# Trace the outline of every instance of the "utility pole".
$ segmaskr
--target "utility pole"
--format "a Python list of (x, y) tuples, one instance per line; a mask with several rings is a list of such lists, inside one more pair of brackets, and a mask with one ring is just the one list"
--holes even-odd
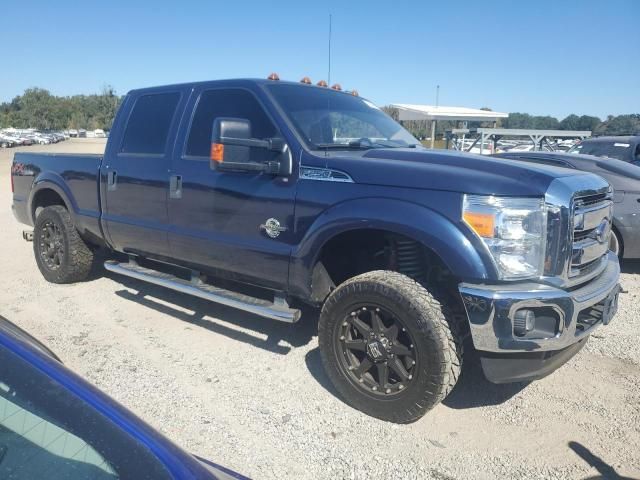
[(329, 27), (328, 48), (328, 85), (331, 86), (331, 48), (332, 26), (332, 16), (333, 15), (329, 14)]

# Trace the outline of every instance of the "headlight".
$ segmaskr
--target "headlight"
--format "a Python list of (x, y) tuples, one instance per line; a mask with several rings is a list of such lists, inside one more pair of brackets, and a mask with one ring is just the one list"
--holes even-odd
[(501, 279), (508, 280), (534, 277), (543, 275), (546, 240), (546, 207), (543, 198), (522, 198), (487, 196), (465, 195), (463, 202), (463, 219), (485, 243), (495, 263)]

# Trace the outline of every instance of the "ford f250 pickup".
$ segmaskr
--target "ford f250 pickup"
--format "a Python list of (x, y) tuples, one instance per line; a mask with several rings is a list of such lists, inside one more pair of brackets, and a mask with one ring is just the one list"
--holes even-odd
[(339, 88), (280, 81), (273, 75), (270, 80), (225, 80), (131, 90), (117, 113), (104, 155), (79, 155), (16, 153), (12, 166), (13, 210), (18, 221), (34, 227), (23, 235), (32, 241), (37, 265), (47, 281), (58, 283), (82, 282), (105, 247), (123, 257), (103, 263), (107, 270), (285, 322), (297, 322), (302, 302), (319, 308), (319, 344), (324, 368), (346, 402), (369, 414), (393, 422), (413, 422), (445, 398), (457, 382), (463, 359), (463, 342), (477, 349), (485, 376), (495, 383), (533, 380), (549, 374), (578, 352), (598, 325), (609, 324), (617, 309), (619, 263), (608, 247), (612, 216), (612, 192), (608, 183), (595, 174), (447, 151), (430, 151), (370, 101)]

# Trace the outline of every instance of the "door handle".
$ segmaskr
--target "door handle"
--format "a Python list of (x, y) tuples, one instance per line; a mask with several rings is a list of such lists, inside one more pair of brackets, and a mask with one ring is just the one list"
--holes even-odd
[(182, 198), (182, 175), (172, 175), (170, 178), (170, 198), (174, 199), (178, 199)]
[(113, 191), (117, 190), (117, 171), (109, 171), (107, 175), (107, 186), (108, 191)]

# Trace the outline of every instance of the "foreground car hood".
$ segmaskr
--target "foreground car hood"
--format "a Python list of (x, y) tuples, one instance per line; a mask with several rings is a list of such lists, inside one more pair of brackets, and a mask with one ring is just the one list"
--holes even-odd
[(483, 156), (451, 151), (432, 151), (417, 149), (375, 149), (359, 155), (355, 154), (331, 158), (332, 167), (345, 171), (358, 183), (425, 189), (454, 191), (462, 193), (530, 196), (543, 196), (552, 181), (557, 178), (575, 175), (589, 175), (588, 173), (571, 171), (566, 169), (542, 165), (537, 165), (504, 159), (487, 158)]

